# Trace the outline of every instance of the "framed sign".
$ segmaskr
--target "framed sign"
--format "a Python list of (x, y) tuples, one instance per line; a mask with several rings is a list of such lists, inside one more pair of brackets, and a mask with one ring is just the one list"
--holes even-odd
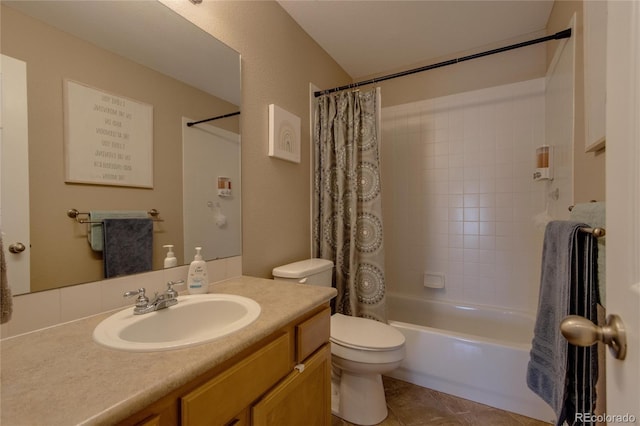
[(278, 158), (296, 163), (300, 163), (300, 118), (274, 104), (269, 104), (269, 156)]
[(64, 137), (65, 159), (65, 182), (153, 188), (153, 106), (110, 93), (70, 80), (64, 80)]

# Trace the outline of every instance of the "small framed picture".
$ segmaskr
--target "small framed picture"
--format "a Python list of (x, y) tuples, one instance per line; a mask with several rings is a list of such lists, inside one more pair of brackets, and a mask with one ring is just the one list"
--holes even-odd
[(274, 104), (269, 104), (269, 156), (274, 157), (293, 162), (300, 163), (300, 137), (301, 129), (300, 118)]

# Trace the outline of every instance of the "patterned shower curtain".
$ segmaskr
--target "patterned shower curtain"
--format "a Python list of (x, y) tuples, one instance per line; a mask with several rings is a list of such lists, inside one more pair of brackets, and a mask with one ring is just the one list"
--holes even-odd
[(335, 304), (336, 312), (386, 322), (383, 237), (379, 153), (379, 135), (380, 105), (379, 88), (367, 91), (351, 91), (324, 95), (316, 98), (314, 133), (314, 159), (313, 230), (314, 256), (331, 260), (335, 263), (335, 282), (338, 293)]

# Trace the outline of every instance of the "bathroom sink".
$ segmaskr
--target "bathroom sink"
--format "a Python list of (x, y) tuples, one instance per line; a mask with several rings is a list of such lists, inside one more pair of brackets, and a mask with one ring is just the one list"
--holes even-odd
[(137, 352), (163, 351), (183, 348), (209, 342), (230, 334), (247, 326), (257, 319), (261, 310), (260, 305), (252, 299), (240, 296), (227, 294), (204, 294), (198, 295), (178, 296), (178, 304), (167, 308), (141, 315), (134, 315), (132, 306), (116, 313), (102, 321), (94, 330), (93, 337), (96, 342), (109, 348)]

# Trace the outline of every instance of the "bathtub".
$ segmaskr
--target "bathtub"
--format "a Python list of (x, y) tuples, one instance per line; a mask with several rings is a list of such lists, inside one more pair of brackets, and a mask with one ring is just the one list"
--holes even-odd
[(526, 386), (526, 371), (533, 333), (534, 317), (524, 313), (479, 306), (467, 306), (445, 302), (412, 298), (399, 294), (387, 293), (387, 307), (389, 324), (401, 331), (406, 339), (406, 357), (400, 367), (387, 375), (417, 385), (544, 421), (554, 421), (555, 416), (551, 408)]

